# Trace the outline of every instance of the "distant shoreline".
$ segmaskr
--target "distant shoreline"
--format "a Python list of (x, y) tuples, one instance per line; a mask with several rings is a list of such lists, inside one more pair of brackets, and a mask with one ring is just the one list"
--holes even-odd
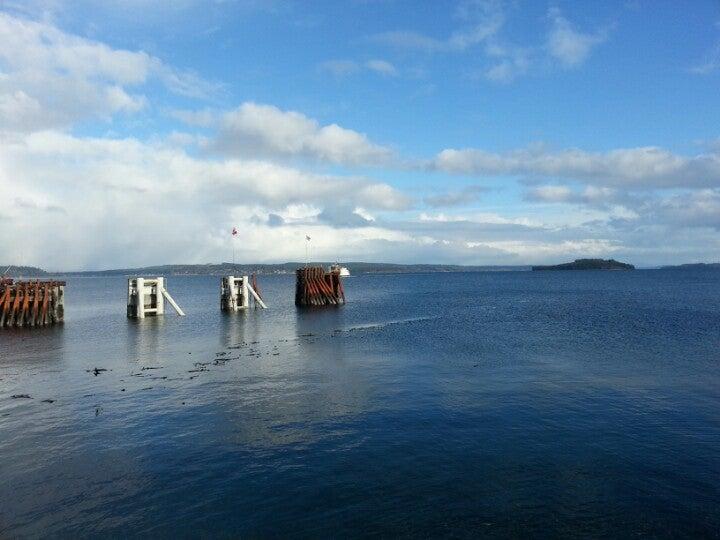
[[(150, 275), (194, 276), (213, 275), (248, 275), (254, 273), (261, 275), (293, 275), (296, 269), (306, 265), (300, 261), (274, 264), (234, 264), (230, 263), (181, 265), (160, 265), (134, 268), (76, 271), (50, 271), (37, 267), (30, 266), (0, 265), (2, 272), (10, 266), (7, 276), (28, 278), (51, 276), (80, 277)], [(525, 265), (491, 265), (479, 266), (420, 264), (407, 264), (348, 262), (342, 264), (349, 268), (352, 275), (386, 275), (442, 273), (497, 272), (521, 272), (535, 270), (573, 270), (573, 262), (560, 265), (537, 266)], [(637, 268), (641, 270), (671, 270), (720, 269), (720, 263), (688, 263), (684, 264)], [(312, 262), (311, 265), (330, 266), (331, 262)], [(614, 268), (599, 268), (606, 271)]]
[[(296, 269), (307, 265), (301, 261), (275, 264), (235, 264), (231, 263), (184, 265), (162, 265), (132, 268), (79, 271), (48, 271), (42, 268), (26, 266), (13, 266), (8, 274), (12, 276), (39, 277), (48, 276), (97, 276), (162, 275), (248, 275), (254, 273), (261, 275), (293, 275)], [(529, 265), (468, 266), (456, 265), (412, 264), (407, 265), (387, 263), (346, 262), (342, 265), (349, 268), (352, 275), (371, 274), (407, 274), (430, 273), (456, 273), (484, 271), (511, 272), (531, 270)], [(309, 262), (310, 266), (331, 266), (332, 262)]]

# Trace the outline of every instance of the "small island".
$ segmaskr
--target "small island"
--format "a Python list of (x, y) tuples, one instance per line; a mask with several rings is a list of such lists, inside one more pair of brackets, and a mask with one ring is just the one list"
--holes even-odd
[(541, 266), (532, 266), (532, 271), (557, 270), (635, 270), (634, 265), (617, 261), (613, 259), (606, 260), (604, 259), (578, 259), (573, 262), (555, 265)]

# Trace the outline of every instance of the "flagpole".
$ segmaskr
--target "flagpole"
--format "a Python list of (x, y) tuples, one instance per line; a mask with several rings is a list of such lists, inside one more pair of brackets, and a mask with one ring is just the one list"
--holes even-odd
[(234, 268), (235, 262), (235, 237), (236, 237), (238, 233), (236, 227), (233, 227), (231, 234), (232, 257), (232, 264)]

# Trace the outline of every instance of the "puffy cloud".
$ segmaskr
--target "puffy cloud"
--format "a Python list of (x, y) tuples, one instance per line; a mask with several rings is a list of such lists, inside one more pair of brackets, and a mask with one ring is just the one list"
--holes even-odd
[(387, 163), (394, 155), (389, 148), (371, 142), (366, 135), (333, 124), (322, 126), (316, 121), (299, 112), (283, 111), (276, 107), (248, 102), (236, 109), (223, 115), (214, 148), (224, 154), (241, 156), (256, 155), (276, 157), (305, 157), (333, 163), (354, 165)]
[(147, 101), (143, 94), (132, 93), (130, 88), (139, 88), (153, 78), (162, 81), (170, 91), (187, 96), (195, 97), (205, 95), (217, 87), (192, 74), (178, 71), (164, 64), (158, 59), (143, 52), (114, 49), (104, 44), (66, 33), (49, 24), (26, 20), (0, 12), (0, 129), (29, 131), (46, 127), (68, 126), (80, 120), (91, 118), (108, 119), (118, 113), (134, 113), (146, 107)]
[[(677, 261), (678, 252), (690, 259), (719, 257), (720, 197), (715, 189), (675, 195), (639, 205), (638, 216), (621, 220), (597, 212), (597, 221), (586, 226), (566, 211), (551, 225), (543, 214), (530, 218), (525, 210), (518, 216), (479, 212), (427, 214), (395, 213), (408, 208), (409, 198), (389, 185), (362, 179), (314, 174), (260, 160), (221, 159), (193, 156), (165, 142), (146, 143), (135, 139), (82, 138), (51, 131), (2, 138), (0, 146), (0, 191), (13, 195), (0, 201), (0, 251), (18, 252), (17, 231), (23, 230), (22, 262), (63, 269), (121, 267), (161, 263), (218, 261), (228, 257), (228, 231), (236, 225), (244, 236), (238, 255), (248, 261), (303, 260), (305, 233), (313, 237), (313, 258), (402, 262), (437, 262), (479, 264), (522, 264), (558, 261), (588, 255), (630, 257), (648, 264)], [(566, 190), (544, 190), (542, 198), (563, 201), (577, 198)], [(576, 192), (586, 199), (613, 197), (608, 190)], [(681, 232), (693, 228), (695, 237)], [(702, 231), (714, 230), (715, 239)]]
[(574, 67), (581, 64), (586, 60), (593, 48), (607, 40), (607, 32), (603, 30), (592, 33), (584, 33), (576, 30), (568, 20), (563, 17), (559, 9), (551, 8), (549, 12), (549, 17), (552, 22), (552, 27), (548, 35), (547, 47), (550, 54), (565, 67)]
[(635, 189), (685, 187), (711, 187), (720, 185), (720, 155), (712, 153), (688, 157), (677, 155), (658, 147), (642, 147), (614, 150), (606, 152), (591, 152), (575, 149), (553, 152), (549, 152), (542, 149), (523, 149), (500, 154), (477, 149), (448, 149), (441, 151), (429, 165), (431, 169), (458, 174), (477, 175), (523, 175), (542, 178), (550, 177), (591, 182), (595, 184)]
[(566, 261), (584, 257), (599, 258), (606, 258), (625, 251), (625, 247), (621, 243), (606, 239), (585, 239), (579, 239), (556, 242), (539, 241), (535, 242), (519, 241), (500, 241), (484, 243), (489, 247), (517, 254), (518, 258), (531, 264), (546, 260)]
[[(178, 254), (195, 261), (220, 255), (224, 230), (241, 222), (257, 227), (249, 217), (258, 214), (269, 216), (265, 227), (276, 229), (293, 228), (291, 207), (310, 204), (319, 209), (309, 211), (327, 236), (327, 229), (367, 225), (367, 220), (357, 213), (353, 222), (338, 223), (342, 209), (361, 207), (386, 212), (406, 208), (410, 199), (387, 185), (361, 179), (319, 175), (257, 160), (219, 160), (198, 158), (160, 142), (151, 144), (132, 139), (82, 138), (50, 131), (3, 139), (0, 149), (0, 191), (14, 194), (13, 198), (0, 200), (0, 214), (11, 219), (14, 225), (0, 231), (0, 249), (10, 253), (16, 241), (16, 230), (23, 230), (32, 238), (24, 248), (29, 261), (46, 265), (48, 260), (61, 267), (144, 264), (154, 261), (178, 261)], [(399, 237), (386, 229), (377, 229), (374, 234), (364, 232), (365, 239)], [(262, 258), (277, 258), (289, 253), (273, 246)], [(287, 211), (291, 212), (288, 219), (277, 219)], [(147, 242), (148, 234), (158, 241)]]

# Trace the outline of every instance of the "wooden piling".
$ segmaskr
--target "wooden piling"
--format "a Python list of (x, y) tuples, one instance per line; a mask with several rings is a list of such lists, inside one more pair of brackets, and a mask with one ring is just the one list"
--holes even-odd
[(320, 306), (339, 305), (345, 303), (345, 295), (339, 270), (326, 271), (323, 267), (305, 267), (296, 270), (296, 286), (295, 305), (300, 307), (313, 306)]
[(66, 284), (64, 281), (21, 281), (15, 282), (11, 279), (4, 278), (0, 280), (0, 328), (7, 327), (35, 327), (55, 324), (64, 322), (64, 288)]

